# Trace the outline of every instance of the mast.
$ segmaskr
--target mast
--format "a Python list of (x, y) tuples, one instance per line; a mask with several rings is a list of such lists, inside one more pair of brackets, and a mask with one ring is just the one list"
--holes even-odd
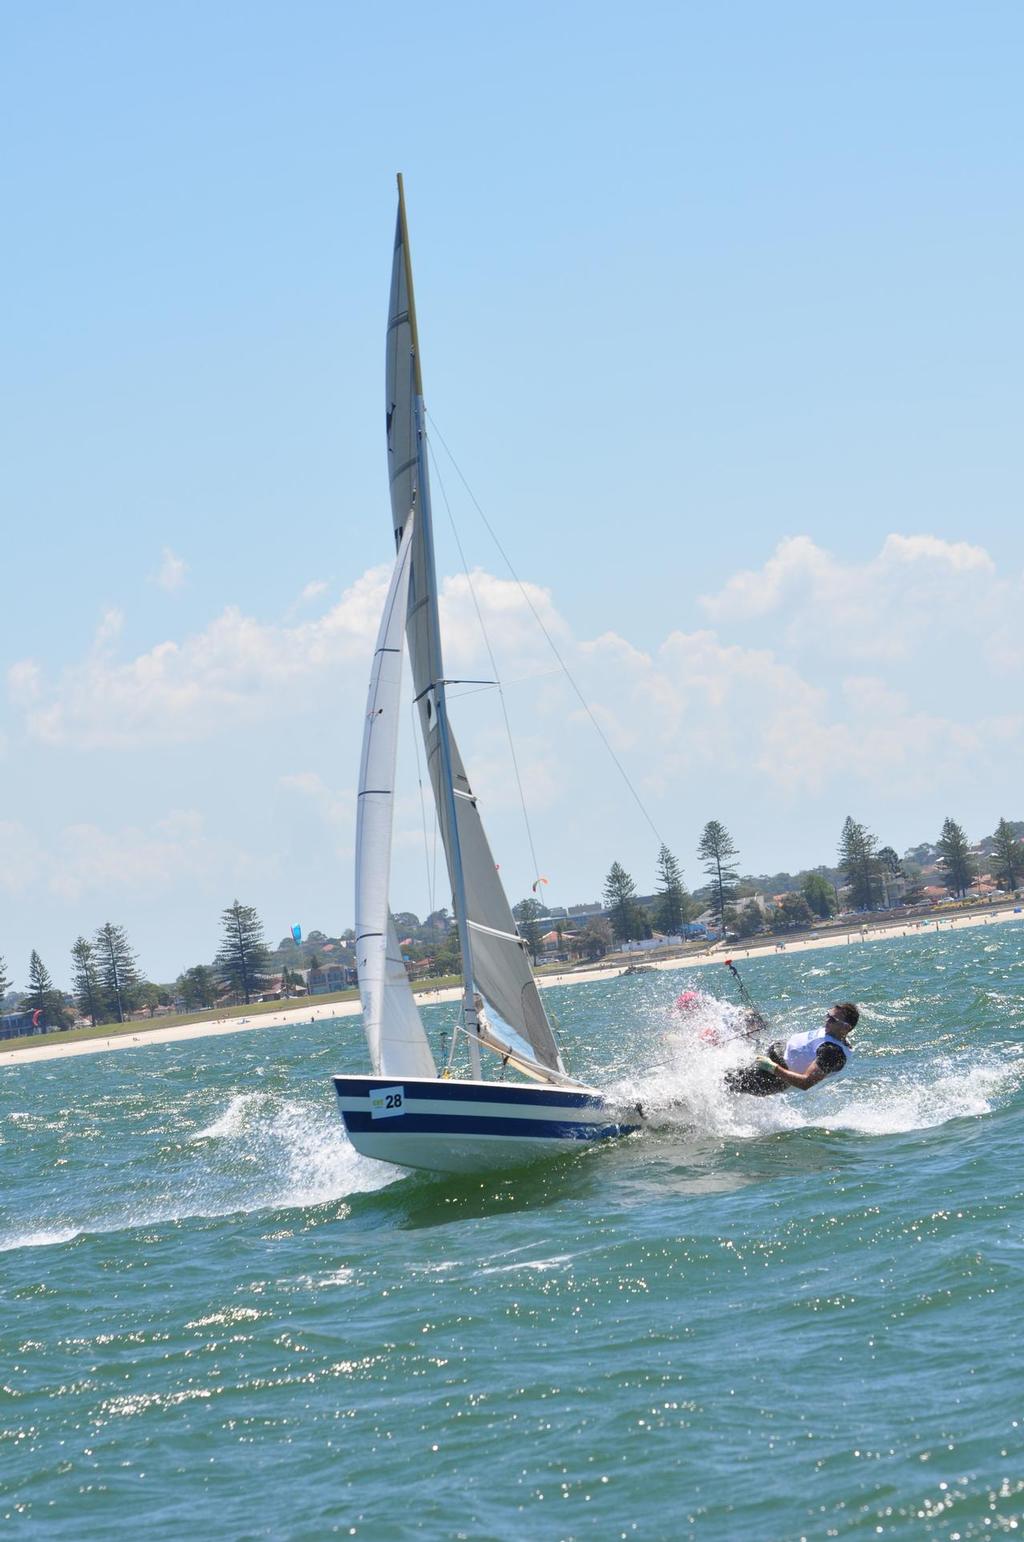
[(441, 760), (443, 788), (447, 806), (453, 896), (463, 969), (463, 1020), (470, 1047), (471, 1073), (477, 1079), (481, 1073), (472, 949), (452, 764), (451, 738), (447, 707), (438, 606), (432, 518), (425, 434), (425, 410), (411, 262), (402, 173), (398, 173), (399, 223), (403, 250), (411, 343), (411, 359), (417, 472), (416, 487), (418, 498), (417, 514), (424, 556), (429, 600), (427, 611), (437, 676), (428, 687), (433, 693)]

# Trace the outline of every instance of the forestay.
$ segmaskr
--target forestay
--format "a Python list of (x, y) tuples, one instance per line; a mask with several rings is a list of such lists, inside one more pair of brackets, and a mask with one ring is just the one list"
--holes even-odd
[[(424, 409), (404, 207), (400, 192), (387, 337), (387, 427), (390, 490), (396, 540), (404, 540), (413, 513), (412, 551), (407, 606), (407, 637), (417, 703), (433, 792), (453, 891), (457, 896), (456, 863), (460, 865), (465, 904), (472, 979), (494, 1012), (528, 1046), (538, 1067), (560, 1079), (564, 1070), (526, 953), (502, 886), (457, 745), (448, 730), (448, 758), (454, 799), (450, 797), (440, 739), (437, 698), (444, 681), (439, 628), (428, 475), (423, 440)], [(502, 1041), (500, 1023), (493, 1023), (493, 1036)], [(457, 830), (451, 830), (453, 805)]]
[(358, 791), (356, 838), (356, 955), (365, 1029), (374, 1073), (391, 1077), (435, 1076), (436, 1068), (409, 984), (389, 907), (389, 884), (404, 625), (408, 593), (414, 519), (409, 521), (401, 541), (379, 629), (370, 680)]

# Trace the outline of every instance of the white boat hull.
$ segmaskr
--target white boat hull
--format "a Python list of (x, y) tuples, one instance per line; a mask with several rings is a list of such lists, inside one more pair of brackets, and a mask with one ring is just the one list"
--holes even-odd
[(463, 1080), (340, 1076), (333, 1078), (341, 1115), (353, 1146), (364, 1155), (402, 1166), (443, 1172), (472, 1173), (528, 1162), (634, 1132), (643, 1123), (640, 1109), (611, 1108), (598, 1091), (582, 1088), (568, 1088)]

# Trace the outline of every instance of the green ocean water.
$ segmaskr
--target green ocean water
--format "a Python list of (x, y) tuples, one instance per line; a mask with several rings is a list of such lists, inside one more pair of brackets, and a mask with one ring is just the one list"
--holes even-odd
[[(855, 1072), (809, 1094), (759, 1101), (725, 1095), (720, 1074), (739, 1049), (707, 1049), (667, 1009), (684, 984), (726, 991), (726, 973), (641, 975), (550, 992), (574, 1073), (642, 1098), (658, 1126), (620, 1143), (498, 1178), (455, 1180), (382, 1168), (351, 1150), (334, 1111), (331, 1072), (366, 1069), (358, 1018), (18, 1066), (0, 1071), (0, 1508), (5, 1536), (61, 1538), (540, 1538), (984, 1538), (1024, 1528), (1022, 1115), (1024, 1111), (1024, 924), (1012, 923), (745, 963), (745, 979), (784, 1032), (815, 1023), (820, 1007), (850, 996), (864, 1005)], [(427, 1012), (435, 1033), (451, 1009)]]

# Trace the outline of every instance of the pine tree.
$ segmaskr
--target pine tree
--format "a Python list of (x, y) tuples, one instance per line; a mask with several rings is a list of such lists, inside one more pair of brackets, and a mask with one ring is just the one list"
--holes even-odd
[(842, 829), (838, 855), (839, 865), (846, 877), (850, 886), (853, 908), (870, 910), (875, 908), (878, 885), (878, 871), (877, 838), (862, 825), (847, 816)]
[(659, 930), (669, 936), (677, 936), (688, 918), (689, 910), (689, 900), (684, 886), (682, 871), (677, 860), (663, 843), (658, 854), (658, 871), (660, 886), (656, 893), (655, 920)]
[(614, 862), (605, 881), (603, 893), (613, 934), (617, 941), (624, 942), (641, 938), (649, 933), (645, 912), (637, 900), (635, 884), (618, 862)]
[(969, 887), (974, 876), (975, 868), (964, 829), (950, 818), (945, 818), (937, 848), (943, 863), (947, 885), (953, 894), (963, 895)]
[(512, 912), (520, 935), (526, 943), (532, 959), (536, 965), (541, 943), (541, 934), (538, 921), (545, 913), (544, 907), (534, 896), (519, 901), (513, 908)]
[(709, 821), (704, 828), (698, 847), (698, 854), (703, 859), (704, 870), (712, 884), (712, 897), (711, 908), (720, 925), (724, 926), (724, 918), (726, 905), (731, 896), (737, 873), (736, 865), (730, 860), (739, 854), (726, 827), (717, 821)]
[(103, 1019), (114, 1018), (122, 1024), (134, 1005), (136, 992), (141, 982), (136, 960), (123, 927), (107, 922), (97, 930), (94, 941), (99, 988), (99, 1004)]
[(2, 956), (0, 956), (0, 1005), (3, 1002), (10, 986), (10, 982), (6, 972), (6, 965)]
[(24, 1008), (32, 1012), (41, 1012), (40, 1022), (43, 1027), (58, 1026), (60, 1022), (61, 1002), (60, 993), (56, 992), (51, 978), (37, 951), (32, 950), (30, 957), (29, 972), (29, 988), (23, 1003)]
[(994, 833), (993, 867), (998, 877), (1003, 880), (1010, 891), (1015, 890), (1024, 871), (1024, 845), (1015, 838), (1013, 829), (1005, 818), (1001, 817)]
[(268, 967), (269, 955), (264, 938), (263, 928), (255, 908), (243, 905), (236, 899), (231, 907), (222, 912), (222, 943), (214, 961), (219, 977), (249, 1004), (253, 994), (260, 988), (262, 975)]
[(100, 983), (92, 945), (81, 935), (71, 949), (73, 962), (72, 981), (72, 990), (81, 1013), (89, 1018), (94, 1027), (103, 1020), (100, 1009)]

